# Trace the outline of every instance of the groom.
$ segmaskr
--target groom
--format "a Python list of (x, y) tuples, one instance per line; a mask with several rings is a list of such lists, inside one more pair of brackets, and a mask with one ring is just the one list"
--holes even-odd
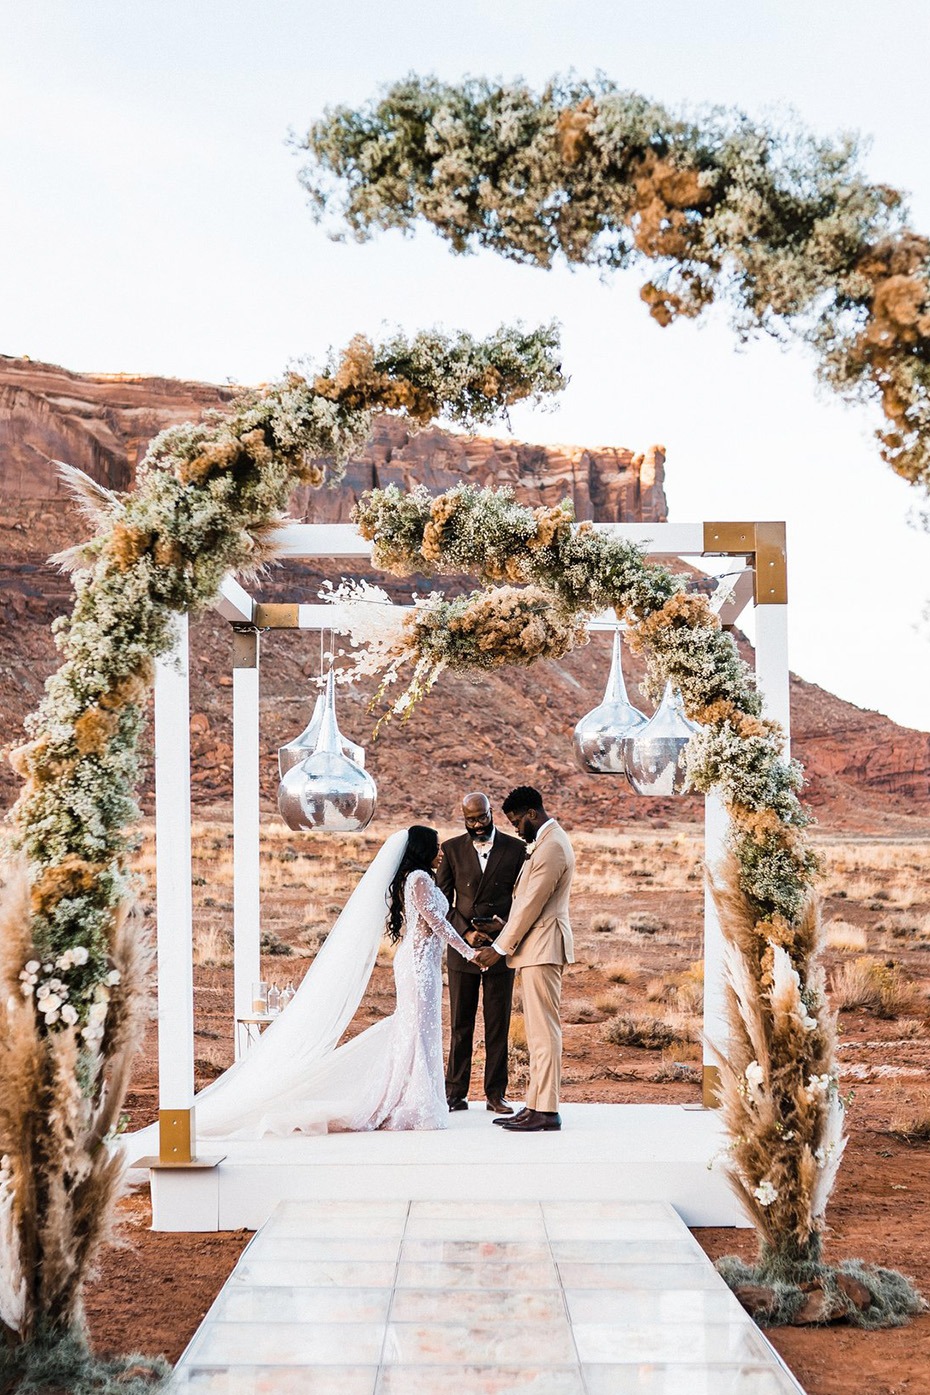
[(570, 891), (574, 869), (574, 851), (562, 827), (546, 812), (540, 792), (529, 785), (513, 789), (503, 803), (503, 810), (518, 835), (533, 848), (516, 882), (512, 907), (492, 946), (479, 950), (475, 962), (487, 970), (506, 957), (509, 964), (520, 972), (530, 1069), (525, 1108), (511, 1119), (493, 1121), (509, 1131), (520, 1132), (560, 1130), (559, 1100), (562, 1040), (560, 1016), (561, 983), (564, 964), (574, 962), (572, 934), (568, 915)]

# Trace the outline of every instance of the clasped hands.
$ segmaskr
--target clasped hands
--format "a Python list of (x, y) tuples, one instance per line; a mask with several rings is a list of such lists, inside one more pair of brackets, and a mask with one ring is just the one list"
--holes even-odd
[(477, 952), (473, 961), (480, 969), (485, 970), (492, 967), (503, 958), (493, 947), (493, 937), (483, 927), (488, 926), (496, 934), (505, 922), (498, 916), (480, 922), (481, 928), (476, 928), (467, 932), (464, 937), (467, 941)]

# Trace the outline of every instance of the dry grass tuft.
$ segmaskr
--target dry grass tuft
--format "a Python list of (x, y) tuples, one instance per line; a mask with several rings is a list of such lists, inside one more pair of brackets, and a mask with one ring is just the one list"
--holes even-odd
[(594, 997), (594, 1005), (598, 1012), (607, 1015), (617, 1014), (622, 1006), (622, 1001), (616, 994), (610, 993), (600, 993)]
[(868, 940), (867, 933), (864, 928), (856, 926), (838, 918), (829, 921), (825, 929), (825, 943), (827, 948), (851, 952), (864, 953), (868, 946)]
[(522, 1052), (528, 1056), (528, 1047), (525, 1023), (522, 1013), (514, 1012), (511, 1018), (508, 1038), (510, 1050), (518, 1055)]
[(660, 976), (656, 976), (647, 980), (645, 987), (645, 996), (648, 1001), (656, 1003), (669, 1003), (674, 999), (677, 989), (673, 979)]
[(904, 1096), (899, 1097), (895, 1104), (889, 1124), (889, 1132), (904, 1138), (909, 1141), (930, 1141), (930, 1092), (923, 1091), (914, 1099)]
[(228, 935), (217, 926), (198, 929), (195, 933), (193, 947), (193, 962), (195, 966), (225, 968), (232, 966), (233, 962), (232, 946)]
[(871, 1012), (879, 1018), (890, 1020), (915, 1010), (919, 1004), (916, 985), (905, 976), (899, 965), (892, 961), (880, 961), (870, 956), (861, 956), (850, 962), (844, 963), (834, 975), (831, 984), (834, 1006), (839, 1009), (852, 1010), (861, 1009)]
[(609, 933), (616, 932), (620, 927), (620, 922), (617, 917), (604, 912), (598, 912), (590, 917), (589, 928), (592, 933)]
[(634, 912), (629, 917), (628, 921), (630, 930), (637, 934), (652, 936), (663, 932), (668, 928), (667, 922), (651, 914), (644, 912)]
[(570, 999), (562, 1002), (561, 1015), (563, 1022), (571, 1024), (583, 1024), (599, 1020), (599, 1011), (594, 1003), (584, 999)]
[(696, 961), (686, 970), (677, 976), (674, 1001), (679, 1011), (687, 1015), (697, 1015), (703, 1013), (704, 979), (703, 961)]
[(693, 1030), (681, 1020), (671, 1019), (667, 1020), (647, 1015), (633, 1015), (617, 1014), (604, 1023), (601, 1030), (602, 1038), (613, 1045), (638, 1047), (649, 1050), (664, 1050), (674, 1045), (693, 1040)]
[(603, 972), (608, 981), (617, 984), (630, 984), (636, 979), (638, 971), (637, 966), (632, 960), (625, 958), (611, 961), (604, 966)]

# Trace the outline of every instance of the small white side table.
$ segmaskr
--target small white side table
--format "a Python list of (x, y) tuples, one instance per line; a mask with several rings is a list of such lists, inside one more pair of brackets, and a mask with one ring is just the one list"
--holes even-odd
[(262, 1014), (237, 1017), (236, 1024), (237, 1056), (240, 1056), (259, 1040), (263, 1031), (268, 1024), (275, 1020), (275, 1014)]

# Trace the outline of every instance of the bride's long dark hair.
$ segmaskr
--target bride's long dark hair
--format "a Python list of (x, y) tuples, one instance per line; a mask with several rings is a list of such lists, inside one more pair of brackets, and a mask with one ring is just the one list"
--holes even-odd
[(388, 891), (388, 914), (386, 922), (386, 934), (394, 944), (400, 939), (404, 920), (404, 888), (408, 875), (415, 870), (424, 870), (432, 874), (432, 866), (439, 849), (439, 837), (437, 831), (430, 826), (414, 825), (408, 828), (408, 841), (398, 869)]

